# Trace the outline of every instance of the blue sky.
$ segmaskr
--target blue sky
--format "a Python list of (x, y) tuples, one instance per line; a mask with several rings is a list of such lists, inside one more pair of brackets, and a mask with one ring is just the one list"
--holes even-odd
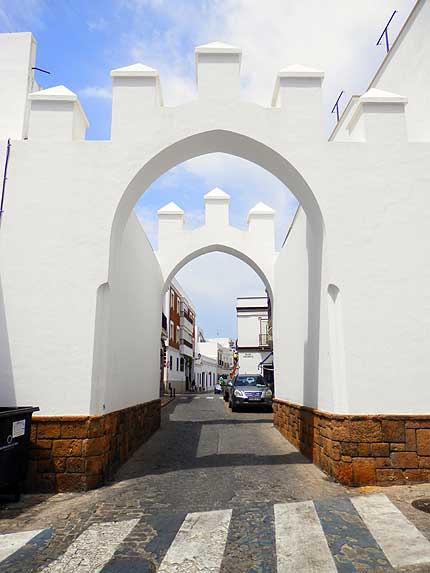
[[(343, 108), (353, 93), (363, 93), (384, 56), (384, 48), (374, 46), (379, 35), (394, 9), (398, 10), (391, 27), (391, 38), (395, 37), (414, 5), (413, 0), (264, 0), (99, 0), (0, 0), (0, 32), (32, 31), (38, 43), (37, 65), (52, 72), (49, 76), (38, 73), (37, 80), (45, 87), (63, 84), (77, 93), (90, 121), (88, 139), (109, 139), (111, 99), (109, 73), (111, 69), (141, 61), (160, 70), (165, 105), (178, 105), (196, 97), (194, 74), (194, 46), (216, 40), (230, 42), (243, 48), (242, 83), (243, 97), (264, 105), (269, 104), (277, 71), (289, 64), (299, 63), (325, 69), (324, 96), (327, 134), (335, 124), (330, 110), (339, 92), (346, 91), (341, 102)], [(173, 200), (185, 209), (189, 226), (196, 226), (202, 221), (204, 193), (218, 185), (231, 195), (231, 222), (239, 227), (245, 224), (247, 211), (261, 199), (276, 209), (277, 243), (281, 244), (296, 206), (294, 198), (277, 180), (257, 167), (242, 160), (220, 155), (197, 158), (177, 167), (154, 183), (137, 204), (136, 210), (152, 242), (156, 246), (156, 209)], [(194, 261), (182, 270), (178, 277), (194, 301), (202, 325), (208, 335), (235, 336), (234, 297), (261, 291), (262, 285), (254, 273), (241, 262), (221, 254), (213, 254)]]

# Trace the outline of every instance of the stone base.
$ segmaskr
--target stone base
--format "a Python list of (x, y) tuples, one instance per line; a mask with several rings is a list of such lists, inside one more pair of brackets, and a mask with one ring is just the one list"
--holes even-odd
[(411, 483), (421, 483), (430, 481), (430, 415), (341, 415), (328, 413), (281, 400), (275, 399), (273, 404), (274, 414), (274, 424), (287, 439), (326, 473), (345, 485), (352, 486), (406, 484)]
[(160, 427), (160, 400), (148, 402), (100, 416), (55, 416), (47, 417), (33, 416), (31, 434), (30, 457), (26, 485), (26, 491), (51, 492), (85, 491), (102, 485), (113, 476), (115, 470), (129, 458), (131, 454)]

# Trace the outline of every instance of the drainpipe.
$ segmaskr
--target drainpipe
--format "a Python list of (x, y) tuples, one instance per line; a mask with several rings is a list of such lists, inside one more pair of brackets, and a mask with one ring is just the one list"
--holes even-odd
[(3, 179), (2, 184), (2, 188), (0, 206), (0, 217), (1, 217), (3, 213), (3, 209), (5, 193), (7, 177), (7, 172), (9, 159), (11, 144), (10, 140), (9, 138), (7, 142), (6, 155), (4, 169)]

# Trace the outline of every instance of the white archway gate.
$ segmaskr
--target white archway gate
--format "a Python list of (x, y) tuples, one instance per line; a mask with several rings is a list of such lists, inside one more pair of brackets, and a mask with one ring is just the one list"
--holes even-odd
[(205, 224), (193, 230), (187, 230), (184, 225), (185, 219), (185, 212), (173, 202), (158, 210), (158, 246), (156, 254), (163, 276), (166, 289), (172, 279), (183, 266), (195, 258), (211, 252), (218, 251), (233, 255), (249, 265), (262, 280), (271, 299), (273, 299), (274, 283), (274, 267), (277, 254), (275, 247), (274, 210), (266, 204), (260, 202), (249, 211), (247, 219), (248, 226), (247, 230), (241, 230), (230, 225), (229, 220), (229, 210), (230, 196), (217, 187), (205, 195)]
[[(59, 475), (52, 487), (94, 487), (157, 426), (159, 413), (158, 388), (161, 297), (167, 279), (187, 258), (218, 248), (249, 258), (276, 294), (274, 332), (277, 378), (275, 422), (282, 432), (328, 472), (347, 484), (382, 483), (384, 472), (375, 466), (376, 451), (385, 451), (383, 467), (406, 481), (412, 468), (414, 480), (428, 479), (421, 457), (430, 455), (419, 431), (430, 427), (428, 408), (430, 401), (428, 337), (430, 325), (429, 229), (430, 143), (425, 132), (419, 141), (409, 142), (405, 118), (406, 97), (374, 89), (355, 102), (354, 115), (340, 141), (326, 141), (322, 108), (322, 71), (293, 65), (278, 73), (271, 107), (244, 102), (240, 96), (241, 49), (220, 42), (196, 48), (197, 100), (171, 109), (162, 104), (159, 72), (140, 63), (113, 71), (112, 133), (110, 141), (84, 141), (87, 122), (76, 95), (62, 85), (30, 95), (28, 140), (13, 140), (7, 177), (7, 195), (1, 223), (0, 373), (3, 404), (38, 404), (45, 418), (35, 425), (54, 423), (52, 440), (63, 439), (66, 426), (85, 456), (102, 456), (98, 472), (84, 471), (77, 480)], [(157, 178), (186, 159), (216, 152), (232, 154), (261, 166), (283, 182), (300, 202), (300, 210), (275, 261), (264, 261), (256, 251), (246, 250), (230, 229), (223, 244), (209, 229), (182, 238), (183, 250), (176, 258), (156, 257), (133, 211), (136, 201)], [(406, 469), (397, 455), (401, 449), (410, 453)], [(422, 426), (413, 426), (419, 413)]]

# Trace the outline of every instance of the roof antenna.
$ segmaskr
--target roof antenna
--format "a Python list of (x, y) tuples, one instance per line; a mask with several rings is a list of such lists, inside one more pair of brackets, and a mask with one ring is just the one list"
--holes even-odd
[(344, 91), (342, 90), (339, 95), (331, 111), (331, 113), (334, 113), (336, 111), (337, 122), (339, 122), (339, 101), (341, 97), (344, 93)]
[(384, 36), (385, 36), (386, 52), (388, 53), (390, 49), (388, 32), (388, 28), (395, 15), (398, 11), (396, 9), (391, 16), (389, 20), (381, 34), (377, 42), (376, 46), (379, 46)]
[(32, 67), (32, 70), (36, 70), (47, 74), (50, 74), (51, 72), (40, 68), (38, 67)]

